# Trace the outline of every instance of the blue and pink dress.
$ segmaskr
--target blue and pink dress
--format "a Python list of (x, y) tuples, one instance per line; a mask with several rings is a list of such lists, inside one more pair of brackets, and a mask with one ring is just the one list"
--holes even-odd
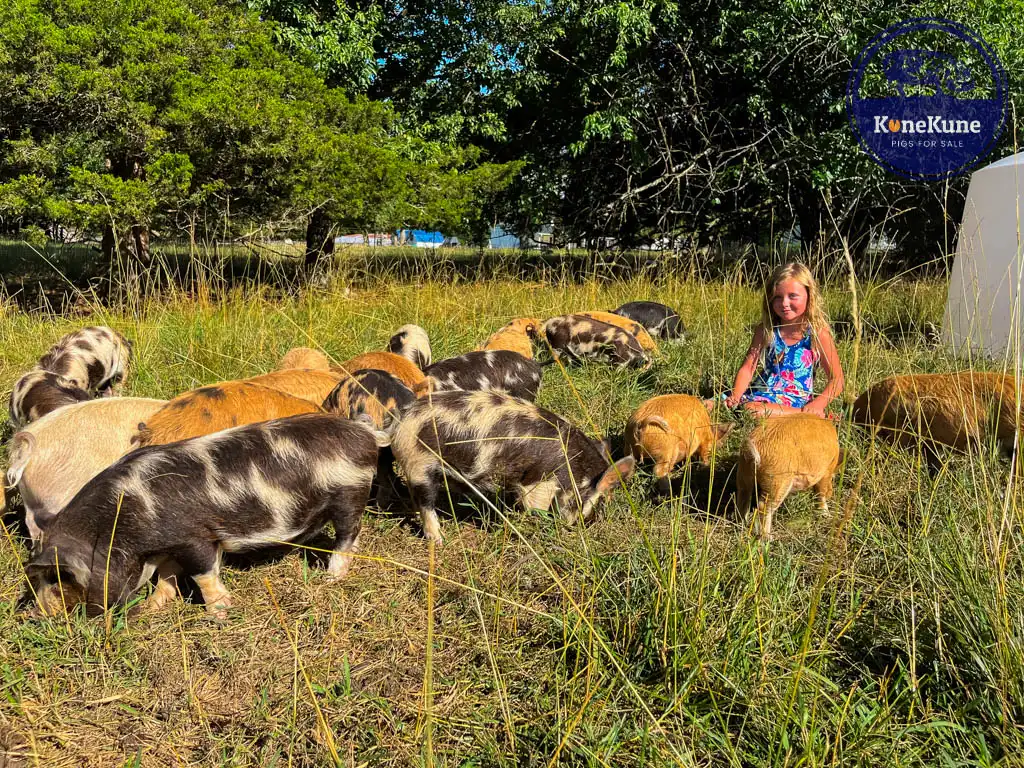
[(772, 344), (764, 350), (761, 370), (741, 398), (741, 402), (768, 402), (800, 409), (813, 398), (813, 372), (820, 356), (813, 346), (811, 329), (809, 325), (803, 337), (793, 345), (786, 345), (777, 327), (772, 329)]

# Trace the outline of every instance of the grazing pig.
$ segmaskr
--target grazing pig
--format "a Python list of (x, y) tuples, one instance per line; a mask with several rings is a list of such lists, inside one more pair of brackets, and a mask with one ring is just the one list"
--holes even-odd
[(642, 348), (646, 351), (657, 351), (657, 346), (652, 337), (641, 324), (626, 317), (609, 312), (597, 311), (588, 311), (575, 313), (580, 315), (613, 325), (623, 329), (635, 337)]
[(175, 596), (178, 576), (191, 576), (201, 590), (208, 611), (223, 619), (232, 601), (219, 575), (222, 552), (235, 552), (304, 539), (317, 533), (328, 520), (335, 526), (335, 543), (327, 570), (334, 578), (345, 576), (351, 564), (376, 467), (378, 446), (387, 443), (387, 436), (362, 423), (324, 414), (312, 414), (248, 425), (181, 442), (135, 450), (102, 472), (83, 488), (52, 521), (45, 525), (40, 550), (25, 567), (41, 613), (51, 615), (82, 601), (90, 615), (124, 603), (156, 572), (160, 580), (145, 607), (157, 609)]
[(127, 375), (131, 359), (132, 343), (118, 332), (106, 326), (93, 326), (65, 335), (40, 359), (38, 367), (65, 377), (81, 389), (105, 396), (119, 393), (124, 379)]
[(39, 540), (40, 530), (37, 520), (54, 517), (90, 479), (132, 449), (131, 439), (136, 433), (139, 423), (149, 418), (168, 402), (149, 398), (104, 398), (73, 404), (48, 414), (14, 434), (10, 444), (7, 484), (18, 488), (24, 502), (26, 525), (33, 541)]
[(31, 422), (66, 405), (91, 400), (92, 396), (69, 379), (52, 372), (36, 368), (23, 375), (16, 383), (9, 400), (10, 423), (13, 428), (18, 429)]
[(574, 361), (586, 358), (609, 361), (623, 367), (649, 364), (649, 359), (636, 338), (619, 327), (581, 315), (566, 315), (548, 319), (542, 327), (542, 331), (556, 359), (563, 357)]
[(505, 350), (515, 352), (528, 359), (533, 360), (533, 341), (537, 335), (543, 323), (537, 318), (518, 318), (511, 321), (489, 337), (486, 341), (477, 351), (490, 351)]
[(765, 419), (756, 426), (741, 448), (737, 470), (737, 505), (741, 515), (748, 515), (755, 489), (758, 497), (758, 507), (754, 515), (754, 533), (764, 540), (770, 538), (774, 512), (791, 492), (813, 488), (818, 496), (822, 512), (827, 513), (827, 501), (833, 496), (833, 476), (842, 458), (835, 426), (831, 421), (812, 414), (793, 414), (782, 417)]
[(499, 488), (514, 491), (524, 507), (546, 510), (556, 501), (564, 518), (572, 523), (578, 516), (590, 521), (598, 501), (632, 473), (635, 462), (631, 456), (610, 465), (604, 445), (560, 417), (529, 402), (500, 393), (455, 391), (434, 394), (417, 400), (406, 411), (392, 438), (392, 451), (404, 475), (427, 537), (438, 542), (442, 539), (435, 507), (446, 480), (463, 487), (468, 483), (482, 493), (491, 493)]
[(140, 425), (134, 441), (139, 446), (161, 445), (208, 434), (233, 427), (296, 415), (321, 412), (320, 407), (310, 401), (246, 381), (232, 381), (203, 387), (177, 396)]
[(427, 333), (422, 327), (412, 324), (407, 324), (398, 329), (395, 335), (389, 340), (388, 351), (401, 356), (413, 362), (420, 370), (424, 370), (431, 365), (432, 361), (430, 341)]
[(707, 464), (718, 442), (731, 431), (732, 425), (712, 425), (707, 409), (700, 399), (690, 395), (680, 394), (670, 394), (651, 398), (640, 405), (627, 422), (625, 433), (626, 451), (639, 461), (647, 457), (655, 462), (654, 473), (660, 485), (664, 485), (674, 466), (697, 453), (703, 463)]
[(625, 303), (611, 313), (626, 317), (643, 325), (650, 335), (657, 338), (682, 340), (685, 336), (685, 328), (678, 313), (667, 305), (655, 302), (645, 301), (638, 301)]
[(299, 369), (281, 370), (245, 379), (247, 382), (279, 391), (289, 395), (307, 400), (319, 406), (327, 396), (343, 378), (340, 374), (327, 370)]
[(308, 347), (297, 347), (289, 350), (282, 358), (277, 367), (277, 371), (283, 371), (293, 369), (304, 369), (328, 371), (330, 367), (330, 361), (322, 352)]
[(931, 374), (896, 376), (885, 379), (871, 386), (856, 399), (853, 409), (853, 422), (869, 427), (903, 447), (909, 448), (921, 443), (930, 462), (936, 461), (936, 444), (945, 444), (962, 451), (977, 447), (994, 437), (1003, 451), (1012, 452), (1020, 422), (1017, 406), (1016, 380), (1014, 376), (998, 373), (964, 371), (951, 374)]
[(542, 368), (539, 363), (527, 359), (515, 352), (504, 350), (490, 351), (476, 351), (441, 361), (426, 369), (427, 389), (432, 392), (457, 390), (476, 391), (498, 391), (532, 401), (536, 399), (542, 376)]
[(425, 379), (424, 372), (411, 361), (399, 355), (389, 352), (369, 352), (357, 356), (340, 364), (332, 366), (332, 370), (346, 377), (359, 370), (370, 369), (382, 370), (396, 377), (408, 387), (416, 391), (417, 385), (421, 385)]
[(398, 379), (385, 371), (368, 369), (357, 371), (337, 385), (324, 401), (322, 406), (325, 411), (354, 419), (362, 415), (368, 415), (377, 429), (384, 429), (390, 426), (393, 419), (399, 416), (402, 411), (416, 399), (415, 394)]

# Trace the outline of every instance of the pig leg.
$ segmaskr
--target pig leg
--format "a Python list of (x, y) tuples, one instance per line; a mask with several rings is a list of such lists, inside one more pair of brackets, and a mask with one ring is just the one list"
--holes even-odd
[(442, 476), (440, 471), (435, 470), (424, 473), (422, 481), (409, 479), (409, 486), (414, 508), (419, 515), (425, 536), (429, 539), (439, 543), (442, 539), (439, 520), (436, 511), (438, 489), (442, 480)]
[(820, 511), (825, 517), (829, 515), (828, 501), (833, 497), (834, 490), (833, 485), (833, 478), (831, 474), (828, 474), (815, 485), (814, 489), (818, 497)]
[(787, 484), (781, 487), (775, 483), (771, 483), (768, 489), (763, 502), (759, 504), (754, 520), (754, 533), (763, 541), (771, 540), (773, 519), (775, 512), (789, 494), (793, 484), (791, 477)]
[(357, 548), (363, 513), (368, 503), (370, 494), (370, 486), (349, 488), (339, 493), (334, 503), (332, 519), (335, 530), (335, 544), (327, 569), (329, 574), (336, 579), (344, 578), (348, 573)]
[(174, 560), (166, 560), (157, 567), (158, 580), (153, 593), (136, 609), (141, 613), (153, 613), (162, 609), (179, 594), (178, 577), (182, 570)]
[(735, 497), (738, 515), (749, 525), (750, 519), (750, 511), (755, 489), (755, 478), (753, 473), (747, 466), (741, 465), (737, 473), (736, 480), (736, 493)]
[(201, 592), (207, 611), (222, 620), (227, 618), (227, 611), (232, 605), (230, 594), (220, 578), (221, 550), (219, 544), (212, 542), (195, 542), (187, 550), (175, 554), (175, 558), (181, 566), (183, 572), (191, 574)]

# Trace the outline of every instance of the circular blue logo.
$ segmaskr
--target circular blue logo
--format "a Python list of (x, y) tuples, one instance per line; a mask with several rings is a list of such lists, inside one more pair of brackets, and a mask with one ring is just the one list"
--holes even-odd
[(888, 28), (871, 40), (855, 62), (847, 87), (847, 108), (852, 129), (867, 152), (886, 169), (913, 179), (940, 180), (963, 172), (989, 153), (994, 147), (1005, 126), (1008, 106), (1008, 88), (1004, 69), (989, 44), (961, 23), (939, 18), (913, 18)]

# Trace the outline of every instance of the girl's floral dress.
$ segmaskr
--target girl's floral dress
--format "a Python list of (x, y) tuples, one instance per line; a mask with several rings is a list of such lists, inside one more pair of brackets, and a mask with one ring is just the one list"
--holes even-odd
[(768, 402), (800, 409), (813, 398), (813, 370), (819, 359), (819, 353), (813, 349), (811, 330), (809, 326), (803, 337), (792, 345), (787, 345), (780, 335), (778, 328), (773, 328), (772, 345), (765, 350), (762, 369), (741, 398), (741, 402)]

